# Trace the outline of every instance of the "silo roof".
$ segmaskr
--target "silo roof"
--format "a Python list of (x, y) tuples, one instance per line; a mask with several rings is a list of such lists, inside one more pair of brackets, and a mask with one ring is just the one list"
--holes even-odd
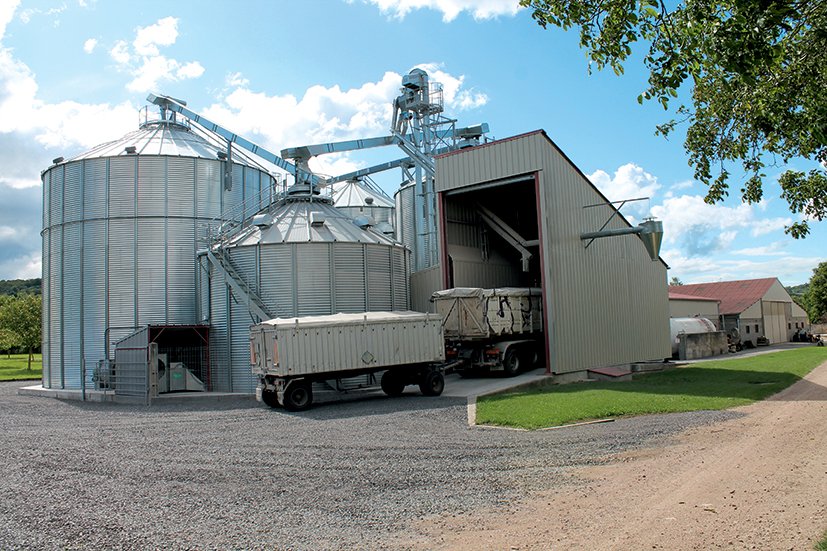
[(228, 246), (243, 246), (273, 243), (321, 243), (335, 242), (356, 243), (370, 243), (403, 246), (390, 238), (377, 232), (361, 228), (350, 218), (326, 201), (290, 200), (278, 206), (271, 214), (272, 224), (267, 227), (252, 230), (248, 229), (243, 230), (228, 239)]
[[(394, 204), (392, 200), (376, 192), (370, 190), (359, 184), (358, 181), (350, 180), (333, 184), (332, 189), (334, 204), (337, 207), (362, 207), (367, 206), (385, 208), (394, 208)], [(366, 201), (368, 197), (373, 198), (373, 202), (369, 205)]]
[[(125, 156), (133, 154), (192, 157), (216, 159), (218, 152), (224, 150), (210, 143), (204, 138), (181, 124), (162, 122), (142, 124), (139, 129), (129, 133), (119, 139), (99, 145), (71, 159), (76, 160), (118, 156)], [(135, 147), (135, 153), (126, 152), (126, 147)]]

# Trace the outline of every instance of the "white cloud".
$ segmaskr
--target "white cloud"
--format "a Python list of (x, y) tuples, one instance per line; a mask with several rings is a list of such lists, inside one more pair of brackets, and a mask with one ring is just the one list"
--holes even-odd
[(88, 39), (84, 42), (83, 49), (85, 53), (90, 54), (94, 51), (97, 45), (98, 41), (94, 38), (89, 38), (91, 39)]
[(683, 196), (666, 198), (661, 205), (656, 205), (651, 208), (652, 215), (663, 221), (665, 242), (679, 245), (690, 256), (701, 256), (726, 249), (733, 243), (738, 231), (747, 230), (753, 236), (758, 236), (782, 229), (793, 221), (789, 218), (766, 218), (756, 215), (761, 209), (753, 205), (742, 203), (735, 207), (730, 207), (718, 204), (712, 205), (705, 203), (701, 196), (681, 195)]
[(21, 178), (2, 176), (4, 177), (0, 177), (0, 183), (2, 183), (13, 189), (22, 189), (41, 186), (42, 181), (38, 178)]
[[(238, 73), (227, 75), (226, 82), (232, 86), (222, 101), (199, 111), (205, 116), (275, 152), (281, 148), (390, 134), (393, 99), (399, 95), (402, 75), (387, 71), (379, 80), (344, 90), (337, 85), (329, 87), (318, 85), (308, 88), (301, 98), (292, 95), (270, 96), (265, 93), (250, 90), (248, 80)], [(464, 98), (463, 76), (455, 77), (435, 64), (419, 65), (429, 73), (429, 78), (445, 83), (446, 105), (456, 106), (455, 98)], [(311, 160), (311, 168), (323, 174), (334, 175), (354, 170), (362, 166), (349, 155), (321, 155)]]
[(677, 275), (685, 284), (769, 277), (768, 274), (779, 278), (784, 284), (795, 284), (803, 282), (801, 274), (809, 273), (824, 259), (820, 257), (810, 257), (786, 255), (773, 257), (763, 260), (718, 258), (685, 256), (675, 249), (663, 249), (661, 255), (670, 267), (670, 275)]
[(40, 278), (42, 275), (42, 259), (40, 251), (35, 251), (18, 257), (9, 259), (4, 261), (0, 261), (0, 274), (3, 279), (27, 279)]
[[(591, 182), (612, 202), (647, 197), (652, 198), (660, 187), (656, 177), (648, 173), (641, 167), (633, 163), (628, 163), (618, 168), (612, 176), (602, 170), (598, 170), (588, 176)], [(649, 201), (635, 201), (623, 206), (622, 210), (624, 214), (633, 213), (639, 216), (645, 216), (649, 209)]]
[(487, 95), (471, 90), (463, 89), (465, 75), (455, 76), (443, 70), (442, 64), (432, 62), (420, 64), (416, 66), (428, 73), (430, 83), (439, 83), (443, 88), (443, 98), (445, 107), (454, 110), (462, 110), (479, 107), (486, 104), (488, 100)]
[(786, 255), (785, 248), (785, 242), (777, 241), (768, 245), (756, 247), (745, 248), (732, 251), (730, 254), (742, 256), (782, 256)]
[(205, 68), (197, 61), (182, 62), (161, 54), (160, 48), (174, 45), (178, 37), (178, 18), (166, 17), (149, 26), (137, 28), (131, 51), (129, 44), (123, 40), (118, 41), (110, 51), (110, 55), (120, 69), (132, 75), (132, 79), (126, 86), (128, 90), (136, 93), (156, 91), (163, 82), (172, 82), (197, 78), (204, 74)]
[(0, 2), (0, 40), (3, 39), (7, 25), (12, 19), (16, 9), (19, 4), (19, 0), (9, 0), (7, 1)]
[(138, 28), (133, 45), (135, 51), (138, 55), (145, 56), (155, 56), (159, 55), (159, 51), (158, 46), (170, 46), (176, 42), (178, 35), (177, 24), (178, 26), (178, 19), (173, 17), (167, 17), (158, 20), (156, 23), (142, 28)]
[(384, 13), (389, 13), (394, 17), (402, 19), (411, 11), (421, 9), (431, 9), (442, 12), (444, 22), (449, 22), (453, 20), (463, 11), (469, 12), (477, 20), (490, 19), (503, 15), (514, 16), (520, 9), (519, 0), (367, 0), (377, 6)]

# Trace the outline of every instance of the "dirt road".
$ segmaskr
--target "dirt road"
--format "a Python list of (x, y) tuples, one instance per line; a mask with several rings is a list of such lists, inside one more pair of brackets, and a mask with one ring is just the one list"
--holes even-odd
[(569, 549), (610, 550), (668, 549), (673, 550), (748, 549), (773, 550), (809, 550), (827, 528), (827, 362), (796, 384), (768, 400), (739, 408), (746, 416), (686, 432), (676, 443), (618, 457), (615, 463), (581, 470), (576, 474), (587, 482), (547, 492), (515, 506), (507, 514), (490, 512), (460, 517), (428, 519), (421, 525), (429, 549), (565, 550)]

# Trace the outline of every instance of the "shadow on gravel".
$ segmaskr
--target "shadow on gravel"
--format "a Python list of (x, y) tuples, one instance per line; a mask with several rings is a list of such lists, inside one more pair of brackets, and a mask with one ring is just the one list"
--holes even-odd
[(437, 397), (427, 397), (411, 392), (398, 397), (388, 397), (383, 394), (352, 396), (347, 395), (343, 398), (325, 400), (319, 403), (315, 403), (310, 410), (302, 412), (289, 412), (282, 409), (270, 409), (275, 414), (294, 416), (314, 420), (346, 419), (350, 418), (376, 416), (405, 412), (421, 412), (465, 406), (468, 401), (464, 398), (459, 398), (443, 396)]

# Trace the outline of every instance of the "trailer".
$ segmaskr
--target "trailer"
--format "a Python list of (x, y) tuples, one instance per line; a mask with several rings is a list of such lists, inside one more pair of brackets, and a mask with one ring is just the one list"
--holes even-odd
[(447, 359), (454, 360), (452, 368), (461, 375), (481, 371), (499, 371), (508, 376), (514, 376), (524, 369), (541, 364), (544, 352), (543, 337), (542, 293), (540, 288), (453, 288), (435, 292), (431, 298), (437, 312), (443, 320)]
[(434, 314), (404, 311), (400, 312), (371, 312), (272, 319), (250, 327), (251, 366), (259, 381), (256, 391), (256, 399), (272, 407), (282, 406), (289, 411), (306, 410), (313, 404), (313, 385), (323, 385), (336, 390), (349, 390), (374, 386), (381, 372), (379, 387), (389, 396), (401, 395), (407, 385), (417, 385), (425, 396), (439, 396), (444, 388), (445, 350), (441, 316)]

